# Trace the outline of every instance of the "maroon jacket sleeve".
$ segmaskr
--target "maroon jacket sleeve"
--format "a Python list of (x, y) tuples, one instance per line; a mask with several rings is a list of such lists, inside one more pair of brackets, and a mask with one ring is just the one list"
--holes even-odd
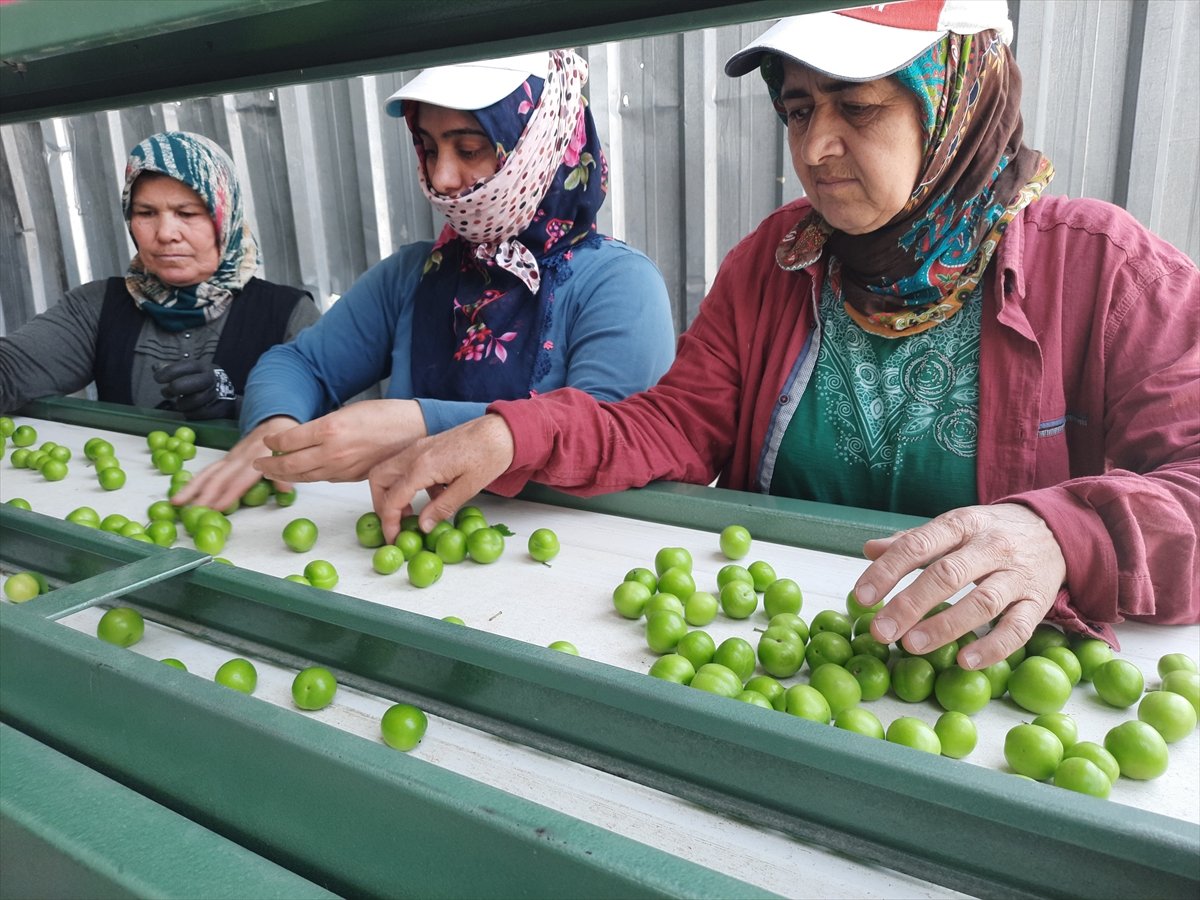
[(1098, 369), (1089, 378), (1102, 392), (1103, 474), (1068, 479), (1053, 487), (1017, 493), (1008, 499), (1026, 504), (1047, 522), (1063, 549), (1067, 564), (1067, 597), (1060, 596), (1054, 615), (1066, 623), (1116, 624), (1127, 618), (1166, 624), (1200, 622), (1200, 282), (1200, 271), (1174, 250), (1159, 242), (1138, 265), (1124, 265), (1111, 277), (1111, 300), (1098, 310), (1093, 321), (1077, 321), (1072, 327), (1101, 329), (1092, 340), (1102, 342)]
[(779, 392), (812, 327), (812, 275), (783, 270), (772, 262), (780, 238), (808, 211), (807, 200), (788, 203), (771, 214), (727, 255), (693, 323), (679, 340), (674, 364), (655, 387), (617, 403), (598, 402), (573, 390), (554, 391), (532, 400), (496, 402), (488, 410), (504, 417), (514, 435), (515, 457), (509, 471), (490, 486), (499, 493), (513, 495), (531, 479), (578, 495), (593, 495), (668, 480), (707, 485), (720, 474), (722, 486), (739, 490), (758, 490), (755, 479), (763, 442), (777, 404), (784, 401)]
[(730, 452), (734, 434), (729, 424), (738, 402), (739, 376), (728, 346), (732, 335), (711, 323), (722, 315), (715, 308), (725, 301), (717, 284), (690, 329), (680, 338), (674, 364), (655, 387), (619, 402), (600, 402), (583, 392), (565, 387), (534, 399), (491, 403), (487, 411), (503, 416), (514, 436), (515, 456), (509, 471), (490, 487), (501, 494), (516, 494), (530, 479), (584, 497), (643, 485), (659, 479), (705, 484), (715, 479)]

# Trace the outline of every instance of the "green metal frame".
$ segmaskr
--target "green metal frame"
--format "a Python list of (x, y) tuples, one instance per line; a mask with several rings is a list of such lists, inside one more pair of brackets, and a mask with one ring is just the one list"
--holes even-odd
[(199, 5), (137, 0), (107, 0), (99, 3), (29, 0), (0, 8), (0, 124), (210, 94), (350, 76), (375, 71), (410, 69), (469, 59), (764, 19), (849, 5), (849, 0), (589, 0), (254, 0), (235, 3), (207, 0)]
[[(30, 608), (0, 606), (0, 707), (5, 722), (259, 856), (341, 895), (476, 896), (483, 886), (497, 895), (565, 896), (585, 887), (594, 896), (765, 896), (750, 886), (406, 755), (104, 643), (41, 618)], [(149, 854), (142, 867), (161, 872), (165, 863)], [(192, 883), (192, 892), (208, 881), (203, 876)]]
[[(758, 539), (847, 555), (860, 555), (864, 541), (918, 525), (926, 519), (890, 513), (678, 483), (665, 482), (617, 494), (587, 498), (574, 497), (540, 485), (531, 485), (519, 496), (532, 501), (674, 525), (717, 531), (734, 522), (745, 525)], [(171, 429), (184, 420), (171, 414), (115, 404), (60, 398), (32, 402), (22, 409), (22, 414), (53, 421), (144, 435), (156, 429)], [(219, 449), (230, 449), (240, 436), (232, 421), (187, 423), (197, 431), (197, 443)]]
[[(1049, 792), (999, 773), (872, 741), (790, 717), (761, 716), (761, 711), (610, 666), (220, 564), (193, 565), (196, 555), (132, 542), (19, 509), (0, 507), (0, 548), (15, 566), (34, 566), (79, 595), (90, 588), (76, 581), (81, 574), (107, 599), (119, 594), (153, 618), (206, 633), (214, 630), (274, 652), (326, 664), (382, 696), (418, 696), (429, 711), (856, 856), (978, 895), (1041, 895), (1057, 884), (1090, 896), (1196, 896), (1200, 828), (1133, 808), (1113, 817), (1111, 804), (1067, 792)], [(310, 757), (375, 760), (381, 748), (284, 711), (248, 706), (217, 687), (48, 623), (47, 618), (79, 603), (78, 595), (58, 603), (54, 592), (17, 607), (0, 606), (0, 711), (5, 721), (307, 878), (337, 890), (380, 891), (380, 883), (349, 883), (334, 864), (313, 870), (315, 849), (274, 821), (295, 813), (275, 805), (262, 821), (263, 797), (250, 791), (208, 802), (208, 782), (247, 766), (246, 754), (273, 761), (272, 776), (253, 766), (251, 783), (279, 788), (315, 777)], [(348, 804), (372, 832), (381, 823), (356, 809), (360, 795), (379, 797), (399, 788), (370, 781), (352, 765), (326, 773), (341, 798), (320, 798), (317, 808)], [(422, 859), (452, 835), (476, 834), (479, 845), (496, 846), (491, 823), (465, 816), (422, 842)], [(342, 868), (362, 873), (380, 847), (365, 836), (352, 842), (368, 858), (362, 866), (341, 847)], [(539, 857), (537, 881), (549, 891), (557, 870)], [(629, 848), (615, 847), (605, 871), (620, 872)], [(478, 786), (466, 783), (447, 790), (459, 799)], [(180, 745), (173, 736), (185, 718), (189, 739)], [(220, 735), (221, 752), (212, 760), (212, 735)], [(129, 704), (143, 712), (129, 722)], [(148, 748), (131, 756), (129, 743)]]
[(185, 424), (196, 432), (196, 443), (202, 446), (225, 450), (230, 449), (240, 437), (236, 423), (231, 420), (209, 420), (189, 422), (182, 415), (164, 411), (154, 411), (127, 405), (63, 397), (32, 401), (20, 410), (20, 414), (55, 422), (143, 436), (154, 430), (172, 430)]
[[(93, 897), (182, 897), (195, 895), (196, 885), (202, 883), (207, 898), (280, 898), (331, 898), (336, 895), (218, 835), (10, 727), (0, 723), (0, 845), (0, 897), (88, 896)], [(148, 847), (153, 847), (154, 866), (146, 866)]]
[[(192, 821), (211, 842), (232, 841), (250, 853), (227, 865), (265, 873), (254, 856), (328, 889), (351, 894), (461, 894), (750, 896), (760, 893), (746, 885), (406, 756), (82, 635), (51, 620), (65, 610), (118, 595), (173, 623), (208, 628), (332, 666), (371, 687), (427, 697), (430, 710), (921, 877), (980, 895), (1198, 896), (1200, 828), (1132, 808), (1115, 818), (1110, 804), (1065, 792), (1050, 792), (1003, 775), (753, 709), (591, 661), (213, 563), (192, 553), (161, 550), (6, 507), (0, 509), (0, 553), (71, 585), (21, 606), (0, 605), (0, 716), (5, 753), (0, 827), (64, 864), (86, 868), (72, 886), (97, 886), (111, 854), (89, 866), (66, 837), (25, 838), (9, 778), (62, 767), (62, 753), (87, 767), (75, 775), (110, 778), (135, 794), (113, 791), (113, 801), (149, 823), (164, 820), (163, 837)], [(92, 4), (47, 23), (47, 3), (0, 6), (0, 122), (15, 122), (134, 104), (731, 23), (849, 5), (848, 0), (589, 0), (271, 0)], [(699, 528), (742, 522), (764, 539), (853, 554), (866, 537), (906, 527), (916, 520), (668, 484), (584, 502), (532, 489), (527, 498)], [(30, 414), (139, 433), (167, 422), (92, 403), (90, 413), (55, 403), (35, 405)], [(237, 434), (230, 425), (197, 427), (200, 442), (228, 448)], [(131, 893), (171, 892), (163, 872), (160, 880), (123, 885)]]

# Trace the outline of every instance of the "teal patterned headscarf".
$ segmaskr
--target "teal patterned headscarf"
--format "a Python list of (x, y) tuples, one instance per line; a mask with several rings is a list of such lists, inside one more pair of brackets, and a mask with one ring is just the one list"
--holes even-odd
[(139, 254), (133, 257), (125, 277), (126, 286), (138, 307), (166, 330), (181, 331), (219, 318), (236, 295), (253, 276), (260, 263), (258, 246), (249, 224), (245, 222), (240, 188), (232, 161), (218, 145), (203, 136), (184, 132), (163, 132), (148, 137), (131, 151), (126, 168), (122, 202), (126, 224), (130, 222), (133, 185), (139, 176), (148, 172), (169, 176), (188, 186), (201, 197), (215, 226), (219, 259), (218, 269), (206, 282), (184, 287), (168, 286), (144, 268)]
[[(953, 316), (975, 291), (1011, 219), (1040, 195), (1054, 173), (1048, 158), (1024, 145), (1020, 107), (1021, 77), (1009, 48), (995, 31), (970, 35), (948, 34), (892, 77), (915, 95), (926, 139), (921, 170), (906, 206), (889, 222), (868, 234), (850, 235), (831, 228), (815, 209), (784, 238), (775, 257), (783, 269), (805, 268), (827, 251), (831, 261), (828, 278), (845, 303), (847, 312), (863, 329), (887, 337), (900, 337), (924, 331)], [(760, 67), (777, 111), (783, 116), (779, 95), (784, 73), (779, 56), (767, 54)]]

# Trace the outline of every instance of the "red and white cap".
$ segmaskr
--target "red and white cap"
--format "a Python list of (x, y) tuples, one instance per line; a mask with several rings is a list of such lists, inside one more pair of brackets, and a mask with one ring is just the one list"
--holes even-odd
[(725, 64), (726, 75), (737, 77), (757, 68), (764, 53), (775, 53), (835, 78), (847, 81), (868, 81), (884, 77), (905, 67), (948, 33), (972, 34), (995, 29), (1006, 43), (1011, 42), (1013, 31), (1006, 0), (900, 0), (784, 18), (752, 43), (731, 57)]

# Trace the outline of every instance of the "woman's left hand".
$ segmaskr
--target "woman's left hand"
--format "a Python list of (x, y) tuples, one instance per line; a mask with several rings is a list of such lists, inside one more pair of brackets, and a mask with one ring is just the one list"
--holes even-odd
[[(1030, 509), (1018, 504), (1000, 504), (953, 509), (918, 527), (887, 538), (867, 541), (863, 553), (873, 562), (854, 585), (858, 602), (867, 606), (886, 596), (904, 576), (924, 567), (914, 581), (895, 594), (873, 620), (870, 630), (882, 643), (902, 640), (905, 648), (914, 654), (927, 653), (999, 617), (989, 633), (958, 651), (958, 665), (970, 669), (982, 668), (1007, 657), (1025, 643), (1052, 606), (1065, 580), (1066, 563), (1056, 539), (1044, 521)], [(925, 613), (974, 581), (975, 587), (948, 609), (924, 621)]]
[(257, 459), (253, 465), (267, 477), (292, 482), (308, 482), (319, 481), (344, 482), (364, 480), (374, 465), (402, 450), (414, 441), (426, 435), (426, 426), (419, 404), (414, 400), (365, 400), (356, 402), (327, 415), (268, 437), (265, 442), (267, 447), (278, 455)]

